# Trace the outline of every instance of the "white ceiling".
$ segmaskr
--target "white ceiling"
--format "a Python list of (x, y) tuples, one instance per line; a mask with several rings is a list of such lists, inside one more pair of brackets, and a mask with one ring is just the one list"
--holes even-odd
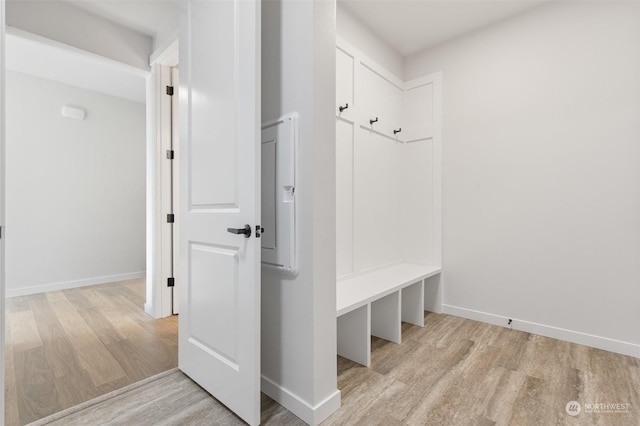
[(462, 1), (458, 0), (338, 0), (339, 4), (390, 46), (403, 56), (409, 55), (521, 13), (544, 2), (543, 0), (532, 1), (522, 0), (501, 0), (497, 1), (475, 0)]
[[(340, 5), (402, 55), (408, 55), (515, 15), (544, 2), (544, 0), (500, 0), (496, 1), (476, 0), (338, 0)], [(97, 56), (77, 51), (67, 46), (19, 32), (7, 35), (7, 68), (141, 102), (144, 101), (144, 76), (137, 71)], [(71, 4), (160, 40), (174, 32), (178, 24), (179, 0), (66, 0)], [(74, 70), (94, 70), (91, 72), (68, 72)]]
[[(14, 28), (7, 28), (6, 47), (6, 64), (8, 69), (98, 92), (139, 102), (146, 102), (146, 85), (145, 80), (148, 72), (96, 55)], [(178, 2), (173, 0), (68, 0), (67, 3), (162, 41), (176, 30), (178, 23)]]
[(146, 96), (146, 77), (149, 73), (143, 70), (96, 55), (26, 32), (13, 28), (7, 28), (6, 39), (6, 65), (7, 69), (20, 72), (90, 90), (139, 102), (145, 102)]
[[(406, 56), (521, 13), (549, 0), (336, 0), (343, 7), (401, 55)], [(85, 10), (153, 37), (159, 43), (178, 27), (179, 0), (67, 0), (67, 2)]]
[(179, 1), (175, 0), (67, 0), (68, 3), (109, 20), (120, 24), (152, 37), (161, 42), (163, 38), (172, 33), (178, 26)]

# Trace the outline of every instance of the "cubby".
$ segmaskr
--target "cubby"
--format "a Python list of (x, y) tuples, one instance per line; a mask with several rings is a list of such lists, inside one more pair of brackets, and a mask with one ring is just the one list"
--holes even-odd
[(434, 74), (405, 82), (393, 75), (345, 41), (338, 38), (336, 54), (336, 230), (338, 354), (368, 367), (370, 360), (370, 339), (372, 335), (401, 344), (401, 321), (423, 326), (425, 306), (439, 311), (439, 290), (424, 286), (439, 286), (441, 280), (428, 279), (441, 274), (441, 195), (440, 74)]

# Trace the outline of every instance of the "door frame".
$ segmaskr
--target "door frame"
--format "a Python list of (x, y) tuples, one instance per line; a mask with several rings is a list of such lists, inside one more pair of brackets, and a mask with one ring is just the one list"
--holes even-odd
[[(171, 198), (170, 187), (162, 184), (166, 179), (166, 154), (163, 144), (171, 135), (171, 126), (167, 124), (167, 120), (171, 120), (171, 98), (167, 98), (165, 88), (172, 80), (170, 68), (177, 66), (179, 61), (179, 42), (177, 33), (150, 56), (151, 73), (147, 80), (146, 100), (147, 110), (147, 253), (146, 302), (144, 308), (145, 312), (155, 318), (167, 317), (173, 314), (173, 291), (167, 284), (169, 265), (171, 258), (169, 234), (163, 227), (167, 223), (162, 220), (167, 198)], [(176, 270), (175, 264), (177, 244), (173, 243), (174, 275)], [(177, 169), (174, 162), (173, 176), (177, 177)], [(174, 213), (177, 193), (174, 189)], [(173, 241), (176, 241), (176, 229), (174, 229)], [(174, 179), (173, 190), (177, 185), (177, 179)]]
[(0, 266), (0, 307), (1, 305), (0, 321), (0, 424), (5, 424), (5, 324), (5, 240), (4, 236), (5, 222), (5, 185), (6, 179), (5, 168), (5, 0), (0, 1), (0, 234)]

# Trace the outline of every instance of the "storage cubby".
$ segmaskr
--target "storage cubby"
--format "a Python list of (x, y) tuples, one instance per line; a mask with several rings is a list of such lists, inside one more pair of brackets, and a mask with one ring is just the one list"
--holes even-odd
[(438, 289), (425, 289), (426, 282), (439, 287), (441, 281), (430, 279), (441, 272), (440, 181), (441, 142), (440, 137), (440, 74), (435, 74), (405, 82), (390, 73), (343, 40), (339, 39), (336, 52), (336, 189), (338, 354), (368, 366), (371, 335), (401, 343), (401, 321), (423, 326), (425, 305), (439, 311)]

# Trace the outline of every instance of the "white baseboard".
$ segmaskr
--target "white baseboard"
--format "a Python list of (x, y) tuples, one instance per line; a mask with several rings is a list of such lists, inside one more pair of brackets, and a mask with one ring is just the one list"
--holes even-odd
[(341, 394), (338, 389), (332, 394), (316, 405), (312, 406), (293, 393), (277, 384), (273, 381), (263, 375), (261, 378), (261, 391), (311, 426), (319, 425), (323, 421), (340, 408), (341, 400)]
[[(585, 333), (532, 322), (512, 318), (512, 329), (566, 341), (633, 357), (640, 358), (640, 345)], [(507, 327), (508, 317), (501, 316), (489, 313), (443, 304), (443, 313), (500, 326)]]
[(100, 284), (144, 278), (146, 274), (145, 270), (140, 272), (137, 272), (89, 278), (78, 280), (54, 283), (11, 289), (6, 289), (6, 298), (35, 294), (52, 291), (69, 289)]

